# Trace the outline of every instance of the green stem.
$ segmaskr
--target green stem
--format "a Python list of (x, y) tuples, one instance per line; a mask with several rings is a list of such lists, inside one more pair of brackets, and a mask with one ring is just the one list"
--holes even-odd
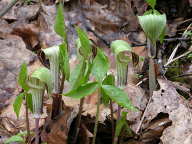
[(115, 133), (114, 123), (113, 110), (112, 100), (110, 100), (110, 106), (111, 116), (112, 130), (112, 143), (114, 141), (114, 137)]
[(98, 99), (97, 106), (96, 117), (94, 129), (94, 134), (92, 144), (95, 144), (96, 138), (98, 127), (99, 113), (100, 112), (99, 109), (100, 104), (101, 100), (100, 97), (101, 99), (101, 93), (99, 89), (98, 92), (99, 90), (98, 95)]
[[(27, 143), (30, 143), (31, 139), (30, 132), (29, 119), (28, 110), (28, 106), (27, 99), (26, 101), (26, 106), (25, 104), (26, 114), (26, 122), (27, 136)], [(28, 98), (24, 98), (26, 99)]]
[(39, 144), (39, 118), (35, 118), (35, 144)]
[(81, 120), (82, 111), (83, 111), (84, 98), (83, 97), (80, 101), (80, 103), (78, 115), (76, 125), (76, 129), (74, 131), (74, 139), (72, 143), (75, 144), (77, 140), (80, 128)]
[(154, 91), (155, 91), (157, 87), (156, 83), (156, 79), (155, 66), (154, 60), (155, 59), (151, 58), (149, 60), (149, 86), (150, 96), (152, 96), (153, 92)]

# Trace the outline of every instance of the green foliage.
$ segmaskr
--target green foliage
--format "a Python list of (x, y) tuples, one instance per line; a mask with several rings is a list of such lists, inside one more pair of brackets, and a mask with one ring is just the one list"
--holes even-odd
[(29, 89), (29, 88), (26, 83), (27, 79), (27, 66), (25, 63), (21, 65), (21, 67), (18, 77), (18, 82), (21, 87), (26, 91), (30, 90)]
[(22, 131), (17, 134), (13, 136), (12, 136), (6, 140), (4, 144), (11, 144), (17, 142), (24, 144), (25, 143), (25, 139), (23, 138), (27, 135), (27, 131)]
[(148, 14), (150, 15), (138, 16), (139, 22), (146, 35), (150, 40), (153, 44), (157, 42), (156, 41), (160, 39), (161, 34), (163, 33), (166, 26), (166, 15), (164, 14), (160, 15), (152, 14)]
[(111, 85), (102, 85), (102, 88), (103, 90), (106, 94), (107, 95), (114, 101), (121, 106), (127, 108), (131, 110), (134, 110), (135, 112), (136, 108), (131, 104), (131, 101), (129, 99), (127, 94), (121, 89)]
[(122, 112), (121, 118), (117, 121), (115, 132), (115, 137), (118, 137), (120, 134), (123, 127), (127, 124), (126, 121), (127, 112)]
[(76, 27), (76, 29), (80, 42), (80, 47), (79, 51), (80, 55), (86, 59), (89, 59), (90, 55), (91, 57), (92, 51), (91, 44), (87, 35), (87, 33), (78, 27)]
[(11, 137), (5, 141), (5, 144), (10, 144), (15, 142), (24, 143), (25, 141), (23, 137), (16, 135), (15, 135)]
[(27, 93), (25, 99), (26, 97), (26, 101), (28, 105), (28, 107), (33, 114), (33, 106), (32, 95), (29, 93), (28, 95)]
[(66, 43), (67, 41), (67, 34), (64, 21), (64, 15), (63, 10), (64, 12), (62, 3), (60, 3), (57, 10), (57, 12), (54, 28), (55, 32), (63, 38)]
[(60, 67), (60, 69), (65, 77), (66, 80), (69, 80), (70, 74), (69, 58), (69, 56), (67, 48), (67, 44), (65, 42), (58, 47), (60, 48), (59, 53)]
[(69, 79), (72, 89), (75, 89), (81, 85), (86, 81), (86, 72), (89, 66), (87, 65), (90, 65), (83, 60), (85, 59), (82, 59), (79, 64), (77, 64), (75, 68), (72, 72), (70, 77), (70, 81)]
[(65, 95), (73, 98), (77, 98), (80, 99), (86, 96), (90, 95), (94, 92), (95, 92), (98, 87), (98, 83), (96, 82), (90, 82), (92, 83), (88, 83), (84, 84), (76, 89), (73, 90), (66, 94), (63, 95)]
[(102, 50), (98, 49), (97, 52), (97, 54), (93, 62), (92, 71), (92, 73), (95, 77), (98, 82), (102, 83), (103, 80), (106, 75), (109, 68), (109, 64), (108, 59)]
[[(103, 79), (102, 85), (113, 85), (114, 87), (115, 83), (115, 77), (111, 74), (109, 75), (107, 75), (104, 80)], [(101, 91), (102, 101), (105, 105), (109, 104), (110, 98), (103, 90), (102, 88)]]
[(151, 9), (155, 9), (156, 1), (157, 0), (144, 0), (153, 8)]
[(16, 113), (18, 119), (20, 112), (21, 107), (23, 100), (24, 96), (25, 98), (25, 93), (20, 93), (16, 98), (13, 104), (13, 108), (15, 113)]

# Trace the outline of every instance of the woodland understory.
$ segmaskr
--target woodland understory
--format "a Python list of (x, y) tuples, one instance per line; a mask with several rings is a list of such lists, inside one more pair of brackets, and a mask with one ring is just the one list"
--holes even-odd
[(0, 144), (97, 144), (192, 144), (192, 0), (57, 0), (0, 0)]

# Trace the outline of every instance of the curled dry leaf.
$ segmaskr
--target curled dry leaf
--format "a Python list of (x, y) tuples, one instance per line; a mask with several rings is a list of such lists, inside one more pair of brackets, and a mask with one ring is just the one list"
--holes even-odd
[(43, 130), (41, 135), (42, 141), (46, 142), (50, 144), (57, 144), (55, 143), (62, 144), (67, 144), (68, 133), (72, 122), (77, 115), (78, 111), (78, 109), (76, 108), (65, 107), (65, 112), (62, 114), (58, 116), (56, 120), (49, 120), (46, 122), (44, 130)]
[(191, 135), (192, 127), (192, 118), (191, 120), (192, 115), (192, 111), (188, 106), (184, 100), (182, 98), (177, 92), (175, 88), (171, 82), (166, 80), (158, 79), (158, 81), (160, 85), (160, 90), (156, 91), (154, 91), (152, 98), (152, 100), (147, 110), (146, 115), (146, 121), (149, 121), (154, 118), (160, 113), (167, 113), (169, 114), (169, 118), (172, 122), (172, 125), (164, 130), (163, 134), (161, 138), (163, 144), (180, 144), (184, 142)]

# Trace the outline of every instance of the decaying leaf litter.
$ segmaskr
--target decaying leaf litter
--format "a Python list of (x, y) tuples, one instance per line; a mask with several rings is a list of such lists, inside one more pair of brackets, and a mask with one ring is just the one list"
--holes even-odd
[[(53, 26), (56, 13), (56, 8), (54, 3), (45, 1), (41, 6), (35, 0), (28, 3), (19, 2), (0, 20), (1, 27), (0, 31), (1, 37), (1, 50), (3, 54), (0, 61), (1, 67), (1, 100), (0, 107), (2, 107), (1, 114), (1, 142), (9, 137), (18, 133), (21, 129), (25, 130), (25, 111), (21, 116), (18, 121), (13, 111), (12, 106), (13, 100), (21, 91), (16, 82), (16, 78), (21, 64), (25, 61), (28, 65), (29, 71), (41, 65), (48, 66), (48, 62), (45, 57), (38, 49), (45, 48), (55, 45), (60, 44), (62, 40), (55, 34)], [(129, 125), (133, 132), (133, 134), (122, 132), (121, 137), (124, 141), (121, 143), (159, 143), (160, 139), (164, 144), (179, 143), (191, 143), (191, 95), (190, 91), (191, 85), (188, 85), (190, 80), (190, 76), (180, 78), (181, 73), (177, 68), (169, 68), (166, 74), (171, 81), (167, 80), (159, 75), (158, 84), (159, 82), (159, 90), (155, 91), (152, 96), (152, 100), (147, 109), (139, 136), (134, 134), (139, 127), (141, 118), (149, 99), (147, 91), (146, 74), (141, 68), (134, 69), (129, 67), (129, 82), (125, 89), (134, 105), (140, 110), (136, 112), (129, 111), (127, 117)], [(148, 7), (144, 0), (130, 1), (82, 1), (79, 3), (71, 0), (65, 3), (65, 21), (68, 29), (68, 35), (71, 58), (71, 64), (74, 68), (76, 61), (74, 40), (78, 37), (75, 33), (74, 25), (78, 25), (88, 31), (89, 37), (95, 45), (104, 48), (114, 65), (115, 62), (109, 49), (110, 41), (118, 39), (125, 40), (133, 45), (135, 52), (141, 56), (146, 56), (145, 43), (145, 37), (138, 24), (137, 15), (142, 15)], [(157, 6), (160, 11), (166, 13), (169, 21), (168, 24), (167, 40), (163, 45), (162, 49), (163, 57), (169, 58), (176, 45), (180, 42), (180, 46), (176, 54), (176, 57), (182, 54), (188, 50), (191, 44), (189, 39), (182, 37), (183, 32), (187, 29), (192, 30), (188, 27), (191, 22), (191, 12), (190, 1), (185, 1), (157, 1)], [(42, 140), (48, 136), (50, 143), (56, 143), (55, 140), (67, 143), (67, 139), (70, 125), (77, 114), (77, 107), (79, 101), (67, 97), (63, 97), (65, 104), (71, 107), (66, 109), (66, 113), (57, 122), (52, 121), (45, 131), (41, 130), (41, 134)], [(80, 141), (83, 143), (90, 143), (93, 136), (94, 117), (96, 112), (95, 104), (97, 103), (96, 93), (85, 99), (86, 104), (84, 105), (83, 120), (81, 127), (81, 132)], [(107, 132), (111, 130), (111, 123), (107, 120), (110, 116), (110, 110), (101, 105), (100, 122), (98, 132), (98, 143), (110, 143), (111, 134)], [(185, 59), (185, 57), (180, 61), (174, 63), (172, 67), (178, 67), (189, 74), (191, 58)], [(42, 120), (42, 126), (44, 123), (44, 119), (48, 116), (46, 111), (50, 112), (51, 103), (50, 100), (45, 100), (45, 104), (46, 108)], [(133, 71), (142, 71), (143, 78), (139, 80)], [(174, 38), (172, 42), (168, 41), (173, 37), (184, 38), (183, 42)], [(1, 6), (6, 5), (10, 1), (1, 1)], [(179, 84), (175, 84), (174, 81), (179, 79)], [(184, 63), (189, 65), (187, 71)], [(31, 129), (34, 128), (33, 122), (31, 122)], [(114, 104), (114, 112), (118, 109)], [(64, 91), (68, 91), (67, 84)], [(51, 134), (46, 132), (51, 130)], [(118, 115), (114, 114), (115, 119)], [(111, 69), (112, 73), (115, 70)], [(180, 76), (175, 78), (173, 76)]]

